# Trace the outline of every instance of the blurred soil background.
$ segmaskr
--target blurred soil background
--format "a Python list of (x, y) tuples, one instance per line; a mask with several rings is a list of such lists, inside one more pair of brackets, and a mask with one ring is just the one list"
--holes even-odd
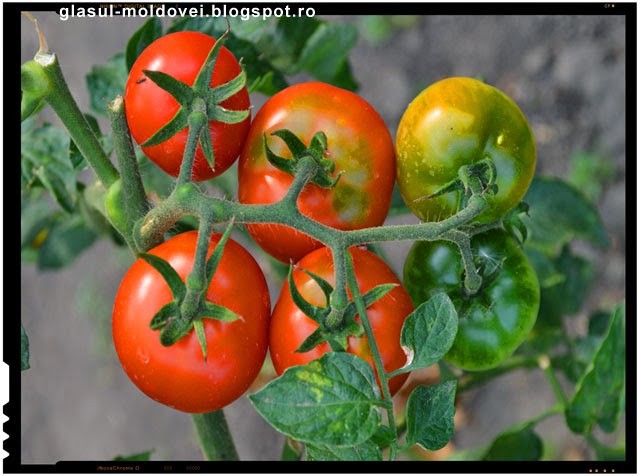
[[(600, 186), (592, 195), (605, 223), (612, 246), (605, 252), (581, 245), (580, 252), (596, 263), (598, 279), (586, 308), (610, 307), (625, 297), (625, 18), (602, 11), (602, 15), (574, 16), (502, 16), (330, 17), (333, 21), (356, 22), (363, 33), (351, 55), (352, 72), (360, 84), (359, 93), (381, 113), (393, 136), (406, 105), (426, 86), (447, 76), (478, 76), (506, 92), (520, 106), (532, 125), (538, 146), (538, 174), (570, 177), (580, 183), (582, 169), (594, 170)], [(152, 450), (152, 460), (198, 460), (202, 458), (190, 417), (153, 402), (130, 383), (117, 361), (110, 334), (111, 305), (120, 280), (132, 261), (130, 253), (103, 239), (83, 254), (73, 265), (59, 272), (40, 272), (31, 265), (21, 266), (21, 318), (30, 340), (32, 368), (21, 374), (22, 463), (52, 463), (63, 460), (102, 460)], [(458, 411), (456, 433), (447, 451), (482, 446), (511, 424), (536, 416), (556, 402), (547, 382), (539, 370), (513, 372), (463, 395)], [(34, 12), (53, 50), (57, 52), (71, 90), (84, 110), (88, 110), (85, 76), (93, 64), (100, 64), (124, 49), (128, 37), (141, 26), (145, 19), (71, 19), (63, 23), (55, 13)], [(279, 460), (282, 438), (259, 417), (245, 397), (240, 399), (225, 411), (242, 460)], [(570, 434), (561, 415), (546, 420), (537, 427), (549, 459), (591, 459), (593, 455), (581, 439)], [(22, 61), (30, 60), (38, 49), (36, 36), (30, 23), (23, 17), (21, 43)], [(385, 247), (399, 275), (409, 244), (396, 243)], [(571, 320), (579, 332), (584, 315)], [(270, 283), (274, 300), (280, 284)], [(265, 97), (255, 97), (256, 110)]]

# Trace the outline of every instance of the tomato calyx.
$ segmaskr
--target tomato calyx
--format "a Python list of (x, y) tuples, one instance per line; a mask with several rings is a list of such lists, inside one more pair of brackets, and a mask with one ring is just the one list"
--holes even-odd
[[(328, 342), (333, 351), (347, 351), (348, 341), (349, 336), (360, 337), (364, 336), (364, 329), (361, 323), (355, 320), (357, 313), (356, 302), (350, 301), (344, 309), (334, 309), (329, 305), (334, 289), (332, 285), (319, 276), (307, 270), (299, 268), (316, 282), (324, 294), (327, 305), (323, 307), (313, 305), (304, 299), (297, 288), (293, 278), (293, 267), (291, 267), (287, 278), (289, 290), (293, 301), (303, 313), (318, 324), (318, 328), (307, 337), (295, 352), (302, 353), (307, 352), (324, 342)], [(389, 293), (397, 284), (379, 284), (362, 296), (366, 307), (368, 307)], [(336, 312), (341, 314), (338, 326), (329, 325)]]
[(308, 147), (303, 142), (301, 139), (288, 129), (279, 129), (270, 134), (278, 137), (283, 140), (290, 151), (292, 155), (291, 159), (278, 156), (268, 146), (266, 134), (263, 134), (263, 144), (265, 155), (269, 162), (275, 167), (283, 171), (295, 176), (304, 161), (311, 159), (316, 166), (316, 168), (309, 181), (324, 188), (334, 188), (345, 171), (339, 171), (335, 177), (331, 176), (335, 172), (336, 164), (326, 157), (328, 150), (328, 143), (326, 134), (321, 131), (315, 133), (312, 138)]
[(528, 237), (528, 230), (522, 219), (523, 215), (529, 216), (529, 206), (526, 202), (522, 201), (503, 218), (503, 225), (506, 231), (522, 246)]
[(497, 176), (497, 171), (495, 163), (490, 158), (485, 158), (477, 162), (469, 165), (463, 165), (459, 168), (457, 177), (444, 185), (432, 194), (418, 198), (414, 202), (435, 198), (448, 193), (461, 193), (462, 197), (458, 204), (458, 211), (464, 209), (473, 195), (482, 195), (488, 193), (496, 195), (498, 192), (498, 186), (496, 182)]
[(159, 331), (159, 338), (162, 346), (171, 346), (194, 329), (200, 343), (205, 361), (207, 356), (207, 347), (204, 329), (203, 319), (214, 319), (226, 322), (233, 322), (241, 317), (226, 307), (208, 301), (203, 297), (209, 286), (222, 257), (223, 250), (232, 228), (233, 222), (225, 232), (206, 263), (206, 282), (202, 282), (192, 274), (188, 276), (185, 283), (171, 265), (166, 260), (151, 254), (143, 253), (139, 256), (156, 269), (162, 276), (169, 287), (174, 300), (166, 304), (154, 315), (150, 322), (149, 327), (153, 330)]
[[(190, 126), (190, 116), (204, 114), (209, 121), (216, 121), (228, 124), (237, 124), (249, 117), (250, 109), (242, 110), (230, 110), (219, 105), (246, 87), (246, 73), (241, 63), (241, 72), (234, 78), (227, 82), (212, 88), (210, 83), (214, 68), (220, 51), (229, 34), (228, 29), (221, 37), (217, 39), (192, 86), (178, 80), (167, 74), (160, 71), (143, 70), (144, 74), (159, 87), (167, 92), (179, 103), (180, 107), (174, 117), (144, 142), (141, 146), (146, 147), (154, 146), (163, 143), (181, 131)], [(205, 157), (211, 168), (215, 171), (215, 160), (211, 132), (208, 127), (201, 127), (199, 135), (199, 142)]]

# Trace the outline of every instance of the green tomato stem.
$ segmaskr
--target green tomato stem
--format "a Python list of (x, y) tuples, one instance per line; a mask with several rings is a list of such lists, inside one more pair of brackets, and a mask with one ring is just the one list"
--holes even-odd
[(389, 387), (389, 381), (373, 331), (372, 327), (366, 312), (366, 307), (362, 296), (359, 290), (352, 259), (351, 254), (347, 251), (344, 255), (347, 282), (352, 295), (366, 335), (374, 362), (375, 368), (380, 384), (387, 411), (388, 423), (394, 434), (394, 441), (390, 446), (390, 453), (389, 458), (391, 461), (395, 459), (397, 450), (397, 436), (393, 406), (393, 402)]
[(206, 262), (211, 236), (213, 229), (213, 221), (208, 214), (204, 214), (201, 218), (193, 266), (192, 270), (187, 277), (186, 284), (186, 294), (181, 307), (181, 313), (184, 318), (189, 319), (193, 319), (196, 315), (201, 297), (206, 291), (208, 283), (206, 273)]
[(568, 398), (556, 376), (550, 360), (547, 355), (543, 355), (538, 358), (538, 365), (543, 371), (548, 380), (556, 398), (564, 407), (568, 406), (569, 402)]
[(44, 98), (46, 102), (50, 105), (60, 119), (67, 130), (71, 138), (103, 184), (107, 188), (120, 177), (118, 172), (110, 161), (84, 116), (78, 107), (69, 90), (63, 75), (56, 55), (51, 53), (39, 53), (35, 58), (36, 62), (42, 66), (42, 70), (48, 79), (49, 87)]
[(469, 235), (457, 230), (448, 230), (441, 238), (451, 241), (457, 245), (460, 251), (465, 271), (464, 286), (468, 295), (473, 295), (479, 290), (482, 283), (482, 279), (477, 270), (474, 264)]
[(192, 417), (200, 442), (201, 447), (203, 454), (208, 461), (238, 461), (239, 459), (223, 410), (218, 410), (214, 412), (201, 414), (194, 414)]
[(457, 393), (460, 394), (465, 391), (469, 390), (490, 380), (500, 375), (522, 368), (532, 368), (538, 365), (538, 357), (524, 357), (519, 356), (508, 359), (499, 366), (493, 369), (478, 373), (466, 374), (462, 377), (458, 385)]
[[(119, 95), (107, 106), (114, 139), (114, 147), (121, 173), (123, 206), (129, 219), (132, 223), (144, 217), (148, 210), (149, 206), (139, 169), (125, 114), (123, 97)], [(129, 243), (131, 237), (125, 237)]]
[(189, 126), (188, 136), (178, 177), (175, 186), (177, 188), (191, 181), (192, 171), (200, 136), (204, 127), (208, 126), (208, 120), (206, 113), (200, 110), (196, 110), (189, 114), (188, 120)]

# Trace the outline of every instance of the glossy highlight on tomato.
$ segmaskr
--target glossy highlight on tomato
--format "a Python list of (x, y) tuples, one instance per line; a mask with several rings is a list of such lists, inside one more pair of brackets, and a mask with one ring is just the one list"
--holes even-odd
[[(145, 76), (143, 70), (160, 71), (192, 86), (216, 40), (203, 33), (186, 31), (171, 33), (161, 37), (152, 43), (140, 54), (130, 71), (125, 90), (125, 106), (127, 121), (133, 137), (138, 144), (142, 144), (174, 117), (180, 106), (171, 95)], [(243, 145), (250, 126), (250, 117), (239, 123), (228, 124), (217, 121), (209, 121), (215, 160), (215, 170), (211, 169), (199, 145), (197, 150), (192, 175), (193, 181), (204, 181), (221, 174), (235, 162)], [(189, 130), (185, 129), (169, 139), (157, 145), (142, 148), (146, 156), (168, 174), (178, 177)], [(220, 85), (236, 77), (242, 71), (239, 63), (230, 51), (223, 46), (218, 55), (211, 80), (211, 88)], [(250, 99), (246, 87), (220, 104), (224, 108), (238, 111), (250, 108)]]
[(501, 229), (495, 229), (475, 236), (471, 241), (474, 258), (483, 277), (483, 284), (478, 292), (468, 297), (464, 289), (464, 269), (460, 253), (456, 245), (443, 241), (429, 242), (423, 241), (414, 243), (407, 256), (404, 267), (404, 283), (416, 306), (441, 292), (448, 293), (458, 312), (459, 326), (455, 341), (444, 359), (465, 370), (485, 370), (495, 367), (513, 354), (526, 338), (536, 322), (540, 300), (540, 289), (537, 276), (527, 257), (514, 239)]
[[(359, 290), (363, 294), (380, 284), (393, 283), (398, 285), (382, 298), (367, 308), (367, 315), (370, 321), (385, 369), (388, 373), (406, 365), (407, 357), (400, 344), (400, 334), (405, 319), (414, 309), (411, 298), (391, 269), (378, 255), (363, 249), (354, 247), (349, 250), (352, 257)], [(328, 343), (324, 342), (308, 352), (300, 353), (295, 352), (308, 336), (312, 334), (319, 326), (302, 312), (293, 301), (286, 281), (274, 307), (270, 326), (269, 339), (270, 354), (276, 372), (280, 375), (290, 366), (303, 365), (332, 350)], [(333, 260), (330, 248), (321, 248), (304, 257), (293, 271), (293, 278), (297, 288), (305, 300), (315, 306), (326, 307), (326, 298), (317, 283), (301, 269), (314, 273), (333, 285), (335, 281)], [(373, 359), (367, 337), (349, 336), (347, 351), (365, 360), (374, 368)], [(404, 384), (409, 374), (405, 373), (393, 377), (389, 382), (390, 392), (394, 393)]]
[(491, 222), (499, 219), (522, 200), (533, 178), (536, 161), (536, 147), (531, 128), (523, 113), (511, 99), (499, 90), (476, 79), (461, 77), (454, 77), (441, 80), (426, 88), (410, 103), (400, 121), (396, 137), (397, 167), (398, 186), (403, 199), (415, 215), (423, 221), (440, 221), (456, 213), (461, 197), (459, 192), (448, 193), (432, 198), (427, 198), (458, 177), (458, 169), (464, 165), (470, 165), (487, 158), (493, 161), (497, 170), (497, 194), (488, 197), (489, 207), (474, 220), (480, 223)]
[[(136, 261), (123, 278), (115, 299), (112, 321), (112, 331), (116, 351), (123, 368), (133, 383), (149, 397), (165, 405), (188, 413), (204, 413), (220, 409), (237, 399), (246, 391), (261, 369), (267, 352), (270, 305), (269, 291), (263, 273), (251, 255), (235, 241), (229, 239), (226, 243), (221, 261), (206, 294), (206, 300), (229, 308), (242, 318), (232, 322), (223, 322), (211, 319), (203, 319), (208, 351), (206, 362), (194, 329), (172, 346), (165, 347), (159, 341), (159, 331), (150, 330), (149, 323), (158, 310), (173, 299), (169, 288), (161, 274), (141, 258)], [(168, 261), (184, 281), (193, 266), (198, 232), (193, 231), (177, 235), (149, 252)], [(220, 234), (213, 233), (209, 249), (210, 255), (220, 238)]]
[[(269, 146), (278, 156), (291, 157), (283, 141), (269, 133), (281, 129), (289, 129), (307, 145), (315, 133), (323, 131), (328, 139), (328, 158), (336, 163), (335, 175), (340, 171), (345, 171), (335, 188), (326, 189), (314, 184), (307, 184), (298, 200), (299, 209), (305, 215), (333, 228), (348, 230), (381, 225), (387, 217), (395, 179), (395, 156), (392, 139), (383, 120), (370, 104), (352, 92), (319, 82), (310, 82), (291, 86), (271, 97), (255, 116), (239, 161), (239, 202), (247, 204), (271, 204), (284, 197), (293, 179), (292, 175), (276, 168), (268, 162), (263, 149), (263, 134), (266, 134)], [(251, 235), (260, 246), (271, 255), (284, 262), (296, 261), (323, 244), (304, 234), (282, 225), (253, 224), (247, 226)]]

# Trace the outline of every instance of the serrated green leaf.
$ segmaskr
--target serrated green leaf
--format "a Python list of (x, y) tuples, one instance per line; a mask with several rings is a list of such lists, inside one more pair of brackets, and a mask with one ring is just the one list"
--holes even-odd
[(626, 353), (625, 330), (625, 305), (623, 304), (614, 311), (607, 334), (598, 350), (595, 354), (592, 365), (579, 383), (575, 394), (565, 413), (567, 424), (574, 433), (589, 434), (597, 423), (605, 432), (613, 432), (618, 426), (624, 407)]
[(351, 354), (330, 352), (304, 366), (291, 367), (281, 376), (256, 393), (249, 396), (252, 403), (265, 420), (277, 430), (295, 439), (311, 444), (347, 446), (359, 445), (370, 439), (380, 425), (381, 419), (380, 408), (383, 404), (373, 370), (365, 361)]
[(75, 208), (77, 189), (76, 185), (77, 173), (74, 169), (69, 157), (69, 137), (64, 131), (49, 124), (45, 124), (35, 129), (23, 128), (21, 140), (21, 155), (23, 178), (27, 183), (37, 180), (39, 184), (46, 188), (54, 199), (65, 211), (72, 212)]
[(482, 459), (486, 461), (537, 461), (541, 459), (543, 452), (543, 442), (530, 426), (525, 428), (515, 431), (510, 431), (502, 433), (494, 440)]
[(453, 435), (454, 425), (453, 421), (455, 410), (454, 402), (456, 390), (456, 380), (450, 380), (433, 385), (416, 387), (409, 397), (407, 404), (407, 435), (406, 440), (408, 445), (418, 444), (427, 449), (435, 451), (445, 446)]
[(78, 215), (74, 215), (55, 223), (50, 229), (44, 242), (43, 242), (38, 255), (38, 264), (39, 269), (58, 269), (66, 266), (73, 262), (85, 249), (92, 245), (97, 237), (96, 233), (88, 228), (82, 217)]
[(376, 444), (371, 441), (367, 441), (358, 445), (350, 446), (314, 445), (306, 445), (307, 461), (382, 461), (382, 451)]
[(90, 96), (90, 107), (92, 111), (98, 114), (106, 115), (108, 111), (108, 103), (118, 95), (123, 93), (128, 77), (128, 70), (125, 61), (125, 57), (123, 53), (118, 53), (102, 65), (93, 66), (90, 72), (86, 77), (87, 88)]
[(148, 20), (132, 35), (127, 43), (125, 50), (125, 59), (127, 71), (130, 71), (137, 58), (147, 46), (157, 39), (162, 36), (162, 23), (160, 19), (156, 17), (153, 17)]
[(20, 329), (21, 327), (21, 372), (30, 368), (29, 357), (29, 340), (25, 330), (21, 322)]
[(581, 193), (566, 182), (557, 178), (534, 177), (531, 185), (524, 199), (530, 206), (529, 216), (521, 218), (529, 230), (528, 246), (532, 246), (552, 255), (557, 250), (575, 238), (579, 237), (603, 248), (607, 247), (609, 242), (603, 222), (595, 207)]
[(458, 317), (454, 305), (446, 294), (440, 293), (421, 305), (405, 319), (401, 334), (401, 345), (408, 348), (413, 352), (411, 362), (400, 370), (404, 372), (427, 367), (436, 363), (448, 352), (454, 341), (458, 327)]

